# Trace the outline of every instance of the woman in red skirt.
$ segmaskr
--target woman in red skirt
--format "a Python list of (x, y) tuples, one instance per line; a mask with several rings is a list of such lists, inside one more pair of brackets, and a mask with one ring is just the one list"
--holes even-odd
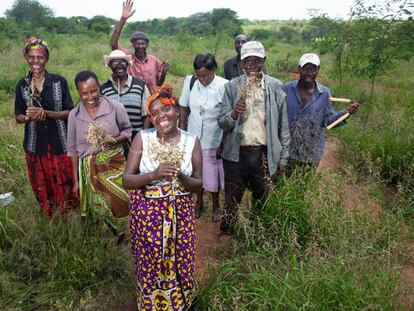
[(66, 156), (67, 124), (67, 118), (73, 106), (66, 79), (61, 76), (47, 72), (45, 66), (49, 58), (49, 50), (46, 42), (38, 38), (28, 38), (23, 53), (30, 69), (28, 75), (20, 80), (16, 86), (15, 105), (15, 116), (17, 123), (25, 123), (25, 130), (23, 147), (26, 153), (26, 160), (29, 179), (35, 195), (41, 206), (42, 212), (50, 217), (56, 209), (63, 212), (75, 205), (76, 201), (71, 191), (72, 185), (72, 171), (70, 158)]

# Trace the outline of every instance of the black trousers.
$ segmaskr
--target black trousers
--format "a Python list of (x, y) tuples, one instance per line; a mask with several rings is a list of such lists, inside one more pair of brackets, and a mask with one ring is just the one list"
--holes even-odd
[(248, 151), (240, 150), (239, 162), (234, 162), (223, 159), (223, 163), (225, 176), (225, 197), (224, 214), (222, 218), (221, 229), (223, 231), (231, 231), (236, 223), (238, 217), (239, 205), (243, 196), (245, 189), (247, 186), (251, 189), (253, 198), (256, 201), (260, 201), (266, 198), (268, 191), (268, 180), (269, 182), (267, 163), (267, 155), (266, 147), (261, 148), (261, 149), (253, 151)]

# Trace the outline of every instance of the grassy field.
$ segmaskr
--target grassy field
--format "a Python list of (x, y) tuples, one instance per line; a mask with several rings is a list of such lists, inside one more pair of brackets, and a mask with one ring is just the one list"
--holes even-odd
[[(414, 135), (409, 126), (414, 120), (414, 107), (412, 63), (401, 63), (392, 75), (381, 78), (373, 103), (364, 105), (347, 126), (333, 133), (341, 142), (342, 166), (336, 173), (315, 175), (295, 173), (292, 177), (273, 186), (273, 192), (263, 210), (251, 215), (247, 212), (241, 220), (239, 231), (226, 249), (223, 259), (201, 286), (195, 303), (201, 310), (412, 310), (402, 300), (409, 294), (399, 281), (402, 268), (414, 260), (407, 255), (408, 244), (413, 241), (413, 217)], [(14, 123), (12, 100), (16, 82), (26, 73), (27, 67), (21, 55), (22, 41), (5, 41), (1, 46), (0, 90), (0, 193), (12, 191), (16, 199), (14, 203), (0, 209), (0, 310), (122, 310), (135, 299), (135, 294), (132, 262), (127, 244), (118, 245), (111, 234), (82, 220), (76, 211), (68, 218), (47, 220), (41, 215), (27, 180), (22, 146), (23, 127)], [(95, 70), (102, 83), (110, 74), (103, 64), (103, 55), (110, 53), (108, 37), (65, 36), (44, 34), (51, 47), (51, 57), (47, 67), (50, 71), (67, 77), (74, 102), (78, 98), (73, 82), (75, 74), (82, 69)], [(192, 61), (196, 53), (215, 52), (221, 74), (223, 61), (235, 53), (231, 38), (198, 38), (182, 35), (173, 38), (151, 38), (149, 52), (170, 61), (171, 68), (166, 81), (174, 86), (176, 94), (180, 94), (184, 76), (192, 73)], [(286, 83), (293, 75), (285, 70), (295, 68), (296, 61), (307, 48), (278, 43), (266, 43), (268, 72)], [(347, 80), (341, 89), (330, 75), (331, 54), (322, 56), (321, 81), (330, 87), (335, 96), (357, 98), (364, 89), (369, 87), (368, 82)], [(345, 184), (354, 184), (381, 207), (381, 213), (376, 217), (362, 205), (359, 211), (347, 210)], [(364, 125), (369, 110), (368, 122)]]

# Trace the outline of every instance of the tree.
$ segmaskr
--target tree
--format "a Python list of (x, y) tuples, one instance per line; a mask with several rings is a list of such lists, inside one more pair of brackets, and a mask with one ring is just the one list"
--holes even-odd
[(10, 19), (0, 18), (0, 32), (1, 38), (5, 37), (10, 39), (15, 38), (17, 37), (19, 33), (19, 29), (15, 20)]
[(277, 39), (283, 41), (290, 43), (292, 43), (293, 42), (295, 37), (297, 37), (298, 33), (294, 28), (286, 26), (281, 26), (279, 30), (278, 32), (277, 30), (276, 37)]
[(270, 39), (275, 36), (275, 32), (272, 31), (268, 29), (260, 28), (259, 28), (252, 30), (250, 35), (252, 39), (259, 41), (264, 41)]
[(182, 30), (182, 26), (180, 21), (181, 20), (175, 17), (169, 17), (164, 20), (163, 21), (163, 33), (167, 35), (172, 35), (179, 34)]
[(23, 27), (27, 27), (31, 29), (41, 27), (46, 27), (50, 18), (52, 18), (54, 15), (53, 11), (49, 8), (40, 4), (37, 0), (17, 0), (10, 9), (5, 12), (6, 17), (9, 18), (14, 19), (19, 25), (23, 25)]
[(93, 31), (96, 32), (102, 32), (108, 34), (110, 33), (112, 26), (112, 25), (116, 23), (113, 19), (104, 16), (98, 15), (93, 17), (93, 18), (89, 20), (88, 29)]
[(341, 39), (342, 52), (344, 59), (344, 66), (348, 67), (347, 71), (356, 76), (367, 77), (370, 81), (370, 91), (368, 99), (366, 103), (368, 107), (364, 123), (364, 132), (368, 121), (377, 78), (381, 75), (385, 74), (392, 68), (394, 63), (408, 60), (414, 56), (412, 33), (413, 28), (412, 23), (413, 11), (414, 5), (408, 0), (387, 0), (380, 4), (376, 3), (372, 3), (368, 0), (357, 0), (351, 11), (351, 16), (356, 18), (353, 22), (347, 24), (347, 30), (345, 35), (337, 39)]
[(213, 29), (212, 25), (210, 21), (211, 15), (212, 14), (208, 12), (206, 13), (196, 13), (192, 15), (187, 18), (187, 26), (190, 32), (191, 33), (195, 35), (206, 36), (212, 33)]
[(221, 8), (217, 9), (213, 9), (211, 16), (211, 24), (213, 28), (215, 34), (220, 33), (224, 33), (232, 37), (233, 37), (242, 32), (241, 21), (239, 20), (236, 12), (230, 9), (226, 8)]

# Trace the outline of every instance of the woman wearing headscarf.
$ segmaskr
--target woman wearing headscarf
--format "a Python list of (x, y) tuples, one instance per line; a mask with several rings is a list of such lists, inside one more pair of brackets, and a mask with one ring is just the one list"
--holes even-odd
[(147, 112), (155, 128), (143, 130), (137, 134), (131, 145), (123, 181), (125, 188), (134, 189), (130, 193), (131, 210), (130, 215), (131, 249), (134, 260), (137, 282), (137, 303), (139, 310), (187, 310), (190, 306), (193, 298), (194, 284), (195, 257), (194, 253), (195, 243), (194, 208), (192, 200), (192, 193), (199, 191), (202, 185), (202, 158), (200, 141), (195, 135), (181, 130), (177, 127), (178, 109), (178, 101), (173, 94), (170, 85), (157, 89), (147, 102)]
[(28, 174), (31, 185), (37, 200), (40, 204), (42, 212), (49, 217), (56, 211), (64, 212), (76, 204), (76, 200), (71, 193), (72, 184), (71, 161), (66, 155), (67, 141), (67, 120), (70, 110), (74, 107), (69, 91), (67, 81), (62, 76), (46, 72), (46, 64), (49, 59), (49, 50), (46, 42), (38, 38), (30, 37), (26, 42), (23, 52), (24, 57), (29, 67), (29, 74), (20, 80), (16, 86), (15, 101), (15, 118), (17, 122), (25, 124), (24, 140), (23, 144), (26, 155), (26, 161)]
[(98, 79), (95, 73), (90, 71), (82, 71), (75, 76), (75, 84), (79, 94), (80, 102), (69, 114), (68, 127), (68, 154), (72, 161), (74, 181), (73, 192), (80, 197), (80, 207), (82, 215), (91, 217), (95, 223), (103, 223), (116, 234), (122, 235), (128, 223), (129, 205), (127, 192), (122, 188), (121, 181), (125, 165), (125, 158), (123, 152), (123, 143), (130, 140), (132, 129), (126, 110), (123, 106), (105, 96), (100, 96)]

